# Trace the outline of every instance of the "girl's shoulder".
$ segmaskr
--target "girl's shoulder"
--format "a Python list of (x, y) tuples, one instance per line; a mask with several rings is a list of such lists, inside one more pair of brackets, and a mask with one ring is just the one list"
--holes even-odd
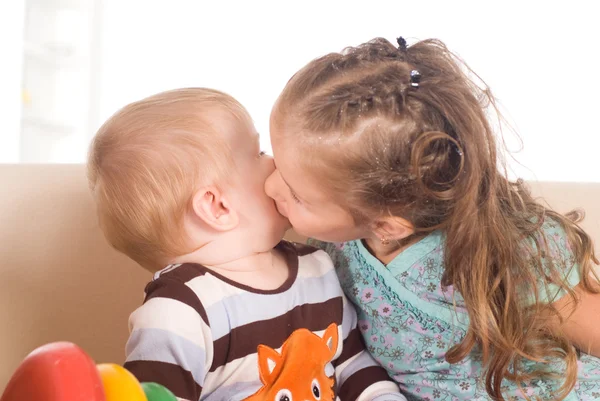
[[(435, 231), (404, 250), (386, 266), (388, 270), (396, 272), (407, 270), (412, 266), (426, 263), (430, 266), (434, 261), (437, 266), (437, 264), (443, 264), (443, 253), (445, 241), (445, 237), (443, 233), (439, 231)], [(362, 265), (374, 265), (379, 266), (381, 264), (366, 248), (359, 240), (338, 243), (330, 242), (325, 242), (318, 240), (308, 238), (307, 244), (322, 250), (329, 254), (336, 267), (347, 267), (350, 260), (357, 262)]]
[(559, 221), (551, 217), (547, 217), (536, 232), (528, 237), (524, 244), (524, 250), (530, 258), (534, 269), (536, 263), (541, 263), (541, 268), (535, 269), (538, 276), (537, 288), (538, 298), (541, 303), (556, 301), (567, 294), (564, 286), (572, 288), (579, 284), (581, 280), (581, 269), (567, 232)]

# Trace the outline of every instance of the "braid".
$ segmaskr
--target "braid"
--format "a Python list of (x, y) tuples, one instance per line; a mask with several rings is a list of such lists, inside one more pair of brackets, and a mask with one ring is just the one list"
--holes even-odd
[(335, 84), (322, 88), (310, 101), (306, 106), (309, 113), (328, 115), (336, 114), (337, 118), (333, 120), (322, 118), (311, 119), (311, 125), (306, 127), (314, 131), (325, 131), (336, 126), (344, 130), (354, 125), (359, 118), (363, 118), (378, 114), (392, 117), (400, 115), (406, 111), (407, 104), (406, 100), (410, 87), (408, 67), (404, 63), (397, 61), (387, 61), (386, 63), (370, 70), (357, 77), (352, 74), (348, 74), (351, 79), (340, 80)]

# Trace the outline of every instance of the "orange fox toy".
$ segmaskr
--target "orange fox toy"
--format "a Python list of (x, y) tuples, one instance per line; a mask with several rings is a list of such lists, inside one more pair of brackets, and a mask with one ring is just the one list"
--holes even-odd
[(331, 401), (335, 400), (333, 369), (330, 364), (337, 351), (338, 345), (338, 328), (336, 324), (331, 324), (326, 330), (322, 338), (306, 329), (300, 329), (293, 332), (283, 345), (281, 354), (268, 346), (260, 345), (258, 349), (258, 361), (260, 377), (263, 387), (244, 401)]

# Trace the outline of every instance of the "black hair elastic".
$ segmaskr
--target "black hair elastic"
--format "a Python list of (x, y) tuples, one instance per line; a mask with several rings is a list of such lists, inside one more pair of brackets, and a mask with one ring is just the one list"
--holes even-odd
[(405, 39), (401, 36), (397, 38), (398, 48), (403, 53), (407, 51), (407, 43)]
[[(421, 75), (419, 71), (415, 69), (410, 72), (410, 83), (411, 87), (417, 89), (419, 86), (421, 79)], [(406, 57), (406, 53), (408, 48), (406, 40), (401, 36), (400, 35), (397, 39), (398, 46), (398, 50), (404, 54)]]
[(410, 83), (413, 88), (417, 89), (421, 80), (421, 75), (419, 71), (415, 69), (410, 72)]

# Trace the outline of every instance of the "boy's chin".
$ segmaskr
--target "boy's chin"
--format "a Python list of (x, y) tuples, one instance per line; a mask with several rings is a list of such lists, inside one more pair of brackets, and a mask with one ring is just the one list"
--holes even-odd
[(270, 241), (272, 245), (271, 248), (273, 248), (284, 239), (284, 237), (289, 229), (292, 227), (288, 220), (283, 218), (283, 219), (277, 222), (279, 223), (275, 225), (269, 236)]

